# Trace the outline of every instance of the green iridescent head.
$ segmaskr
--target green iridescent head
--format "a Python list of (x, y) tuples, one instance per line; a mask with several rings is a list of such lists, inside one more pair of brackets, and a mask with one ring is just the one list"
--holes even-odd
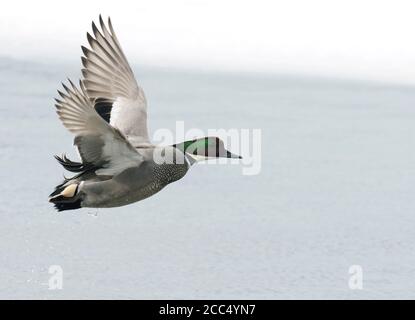
[(224, 144), (222, 140), (216, 137), (206, 137), (197, 139), (189, 140), (178, 144), (172, 145), (191, 157), (195, 161), (212, 159), (213, 158), (231, 158), (242, 159), (242, 157), (238, 155), (234, 154), (229, 151), (225, 149)]

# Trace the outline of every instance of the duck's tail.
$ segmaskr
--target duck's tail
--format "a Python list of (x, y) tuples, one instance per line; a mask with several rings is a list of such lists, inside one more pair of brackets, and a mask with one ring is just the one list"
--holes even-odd
[(54, 203), (54, 207), (55, 207), (57, 211), (61, 212), (61, 211), (78, 209), (81, 208), (81, 201), (79, 198), (77, 201), (73, 202), (64, 202)]
[(49, 202), (53, 203), (55, 207), (58, 211), (71, 210), (81, 208), (81, 199), (78, 194), (79, 184), (76, 183), (68, 184), (68, 181), (64, 181), (63, 183), (57, 186), (54, 191), (50, 194), (49, 198)]
[(56, 186), (54, 191), (49, 195), (49, 202), (53, 203), (55, 207), (58, 211), (71, 210), (81, 208), (81, 198), (79, 194), (78, 194), (80, 182), (78, 178), (79, 178), (94, 168), (91, 165), (73, 161), (68, 158), (64, 154), (60, 157), (55, 155), (55, 159), (68, 171), (76, 173), (76, 175), (70, 178), (66, 178), (62, 183)]
[(65, 154), (64, 154), (60, 157), (56, 155), (54, 156), (57, 161), (68, 171), (77, 173), (84, 172), (88, 170), (92, 167), (91, 165), (73, 161), (68, 158), (67, 158)]

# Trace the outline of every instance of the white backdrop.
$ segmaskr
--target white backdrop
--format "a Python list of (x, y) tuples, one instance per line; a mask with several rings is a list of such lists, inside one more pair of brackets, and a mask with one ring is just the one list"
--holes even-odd
[(305, 1), (297, 0), (289, 1), (193, 0), (157, 1), (151, 0), (125, 1), (103, 0), (59, 2), (50, 0), (36, 1), (14, 0), (4, 4), (0, 13), (0, 55), (31, 60), (53, 58), (59, 60), (74, 59), (80, 55), (79, 45), (86, 43), (85, 32), (90, 30), (90, 22), (101, 14), (111, 16), (116, 30), (131, 63), (180, 68), (240, 70), (265, 72), (300, 73), (375, 80), (388, 82), (415, 83), (415, 51), (414, 38), (415, 22), (414, 16), (415, 6), (414, 1), (353, 1), (341, 1), (325, 0)]

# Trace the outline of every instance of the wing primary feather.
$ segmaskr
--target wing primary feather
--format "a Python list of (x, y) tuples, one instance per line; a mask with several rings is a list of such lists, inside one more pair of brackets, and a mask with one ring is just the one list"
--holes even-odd
[(89, 97), (95, 101), (100, 98), (108, 100), (112, 106), (109, 110), (109, 118), (106, 110), (103, 114), (105, 120), (111, 119), (110, 124), (114, 127), (118, 128), (120, 132), (128, 136), (131, 142), (136, 146), (149, 142), (147, 126), (147, 105), (144, 93), (137, 83), (130, 65), (122, 49), (119, 41), (114, 30), (110, 16), (108, 22), (104, 22), (102, 15), (99, 15), (99, 25), (95, 22), (91, 23), (92, 31), (87, 33), (88, 48), (84, 46), (81, 47), (83, 54), (82, 61), (83, 69), (81, 70), (83, 78), (83, 84)]

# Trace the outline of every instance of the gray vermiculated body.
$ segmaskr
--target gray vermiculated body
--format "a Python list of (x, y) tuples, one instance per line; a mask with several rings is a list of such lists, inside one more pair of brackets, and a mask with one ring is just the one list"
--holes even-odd
[(182, 163), (166, 163), (160, 164), (156, 163), (152, 157), (152, 152), (147, 152), (146, 160), (138, 166), (126, 169), (120, 173), (105, 181), (86, 180), (80, 188), (79, 195), (82, 199), (81, 203), (82, 207), (94, 207), (101, 208), (122, 206), (142, 200), (153, 195), (161, 190), (167, 185), (182, 178), (189, 169), (189, 164), (185, 161)]

